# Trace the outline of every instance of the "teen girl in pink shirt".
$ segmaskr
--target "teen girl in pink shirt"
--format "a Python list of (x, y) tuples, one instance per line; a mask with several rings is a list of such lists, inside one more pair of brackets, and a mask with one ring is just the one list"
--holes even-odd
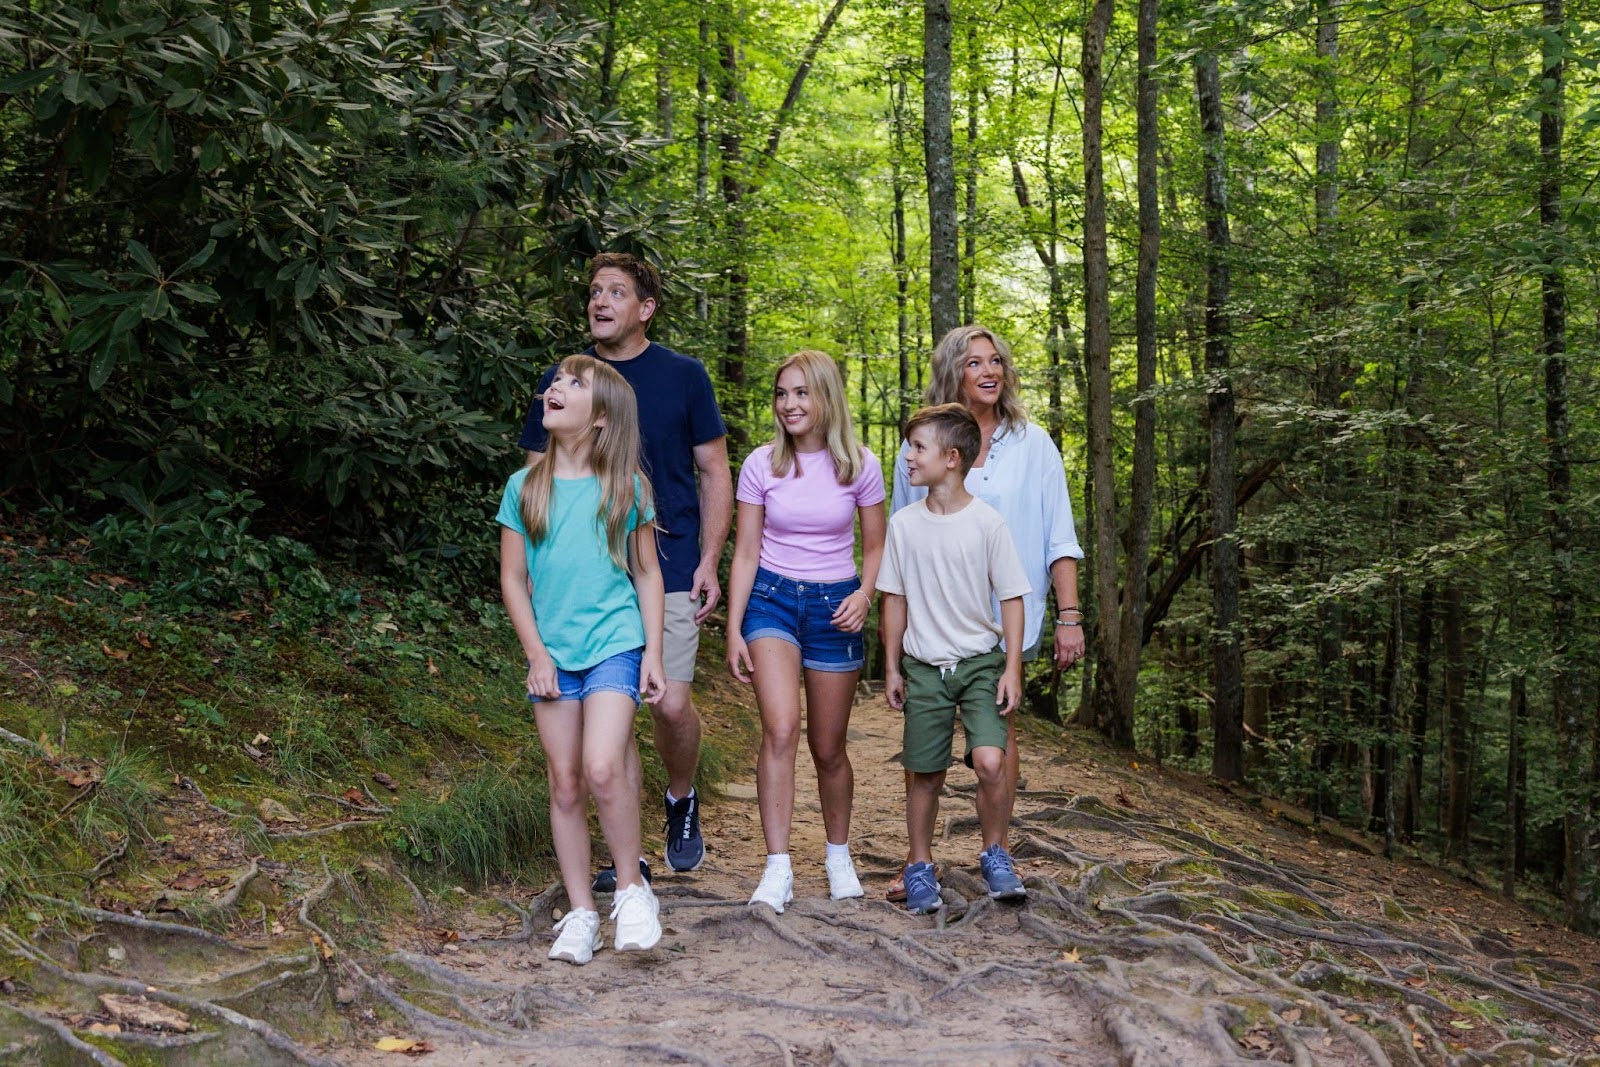
[[(846, 732), (864, 653), (862, 636), (885, 539), (884, 481), (878, 459), (858, 442), (849, 416), (843, 379), (833, 360), (823, 352), (800, 351), (778, 366), (773, 393), (775, 439), (752, 452), (743, 464), (737, 488), (737, 533), (728, 593), (728, 666), (736, 680), (753, 683), (763, 731), (757, 770), (758, 801), (768, 854), (766, 869), (749, 903), (766, 903), (779, 913), (794, 897), (789, 847), (801, 713), (799, 691), (803, 675), (806, 698), (806, 736), (816, 769), (827, 844), (825, 866), (833, 899), (863, 895), (848, 849), (854, 774), (846, 752)], [(859, 577), (854, 562), (854, 532), (859, 519), (863, 560)]]

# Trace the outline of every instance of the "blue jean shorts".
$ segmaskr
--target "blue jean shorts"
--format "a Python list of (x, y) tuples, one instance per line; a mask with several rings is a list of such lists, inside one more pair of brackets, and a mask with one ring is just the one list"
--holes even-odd
[(638, 703), (643, 647), (613, 655), (590, 667), (577, 671), (568, 671), (557, 667), (557, 678), (561, 695), (553, 698), (528, 694), (529, 702), (583, 701), (591, 694), (602, 691), (621, 692), (634, 702)]
[(740, 632), (747, 642), (760, 638), (779, 638), (800, 648), (803, 668), (838, 673), (860, 670), (864, 662), (864, 645), (862, 632), (848, 633), (837, 629), (830, 619), (845, 598), (860, 588), (859, 578), (830, 582), (797, 581), (760, 567), (756, 574)]

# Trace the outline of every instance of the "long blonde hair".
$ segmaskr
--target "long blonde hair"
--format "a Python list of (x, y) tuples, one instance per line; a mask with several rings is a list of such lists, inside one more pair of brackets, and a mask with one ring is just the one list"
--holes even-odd
[(774, 372), (774, 436), (771, 455), (773, 476), (785, 477), (792, 467), (798, 468), (798, 458), (793, 439), (778, 417), (776, 409), (776, 383), (778, 376), (791, 367), (799, 368), (814, 406), (839, 484), (850, 485), (860, 475), (864, 462), (861, 446), (855, 434), (846, 402), (846, 388), (838, 367), (830, 356), (817, 350), (802, 350), (785, 359)]
[(933, 351), (931, 380), (926, 390), (924, 404), (930, 406), (948, 403), (966, 403), (962, 394), (963, 366), (969, 354), (972, 341), (977, 338), (988, 339), (1002, 360), (1004, 368), (999, 400), (996, 405), (1002, 426), (1008, 431), (1021, 431), (1027, 424), (1026, 411), (1020, 399), (1020, 380), (1009, 345), (989, 329), (980, 325), (964, 325), (950, 330)]
[[(597, 528), (603, 527), (609, 554), (619, 568), (633, 574), (628, 555), (628, 517), (637, 505), (641, 523), (646, 512), (653, 510), (653, 490), (640, 465), (641, 443), (637, 400), (632, 388), (614, 368), (589, 355), (574, 355), (563, 360), (556, 372), (588, 380), (592, 397), (589, 462), (602, 488), (596, 519)], [(554, 479), (553, 440), (543, 453), (535, 453), (523, 486), (520, 502), (522, 519), (530, 541), (537, 544), (548, 531), (548, 515)]]

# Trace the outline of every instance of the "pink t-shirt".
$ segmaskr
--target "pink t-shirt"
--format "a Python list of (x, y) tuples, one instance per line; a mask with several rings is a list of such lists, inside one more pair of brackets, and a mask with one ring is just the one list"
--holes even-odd
[(883, 503), (886, 493), (879, 460), (863, 447), (863, 469), (851, 485), (840, 485), (828, 452), (800, 453), (795, 467), (783, 478), (773, 476), (770, 442), (753, 451), (742, 464), (736, 495), (739, 502), (762, 506), (765, 510), (759, 565), (785, 577), (815, 581), (838, 581), (855, 577), (854, 534), (857, 509)]

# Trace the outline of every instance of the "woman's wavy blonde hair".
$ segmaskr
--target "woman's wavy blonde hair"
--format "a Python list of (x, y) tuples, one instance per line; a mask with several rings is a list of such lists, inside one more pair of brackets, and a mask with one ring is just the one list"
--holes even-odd
[[(564, 358), (556, 373), (580, 377), (589, 384), (592, 396), (589, 462), (602, 487), (596, 528), (602, 528), (609, 554), (619, 568), (632, 574), (628, 551), (628, 521), (630, 512), (637, 506), (640, 519), (653, 509), (653, 490), (640, 465), (641, 441), (637, 400), (632, 388), (614, 368), (591, 356), (577, 355)], [(548, 515), (554, 479), (553, 441), (549, 441), (544, 452), (534, 454), (522, 491), (519, 507), (529, 540), (537, 544), (548, 532)]]
[(774, 372), (773, 416), (775, 429), (771, 455), (773, 476), (785, 477), (792, 467), (798, 469), (798, 458), (792, 438), (783, 425), (776, 411), (776, 384), (778, 376), (791, 367), (799, 368), (812, 399), (839, 485), (850, 485), (860, 475), (864, 462), (861, 446), (854, 431), (846, 400), (846, 387), (836, 363), (825, 353), (814, 350), (802, 350), (785, 359)]
[(933, 351), (931, 380), (926, 390), (924, 403), (929, 406), (948, 403), (966, 404), (962, 392), (963, 367), (974, 339), (983, 338), (991, 342), (1002, 359), (1004, 368), (1001, 390), (997, 407), (1002, 427), (1008, 431), (1019, 431), (1027, 425), (1026, 411), (1020, 399), (1020, 380), (1009, 345), (989, 329), (980, 325), (965, 325), (950, 330)]

